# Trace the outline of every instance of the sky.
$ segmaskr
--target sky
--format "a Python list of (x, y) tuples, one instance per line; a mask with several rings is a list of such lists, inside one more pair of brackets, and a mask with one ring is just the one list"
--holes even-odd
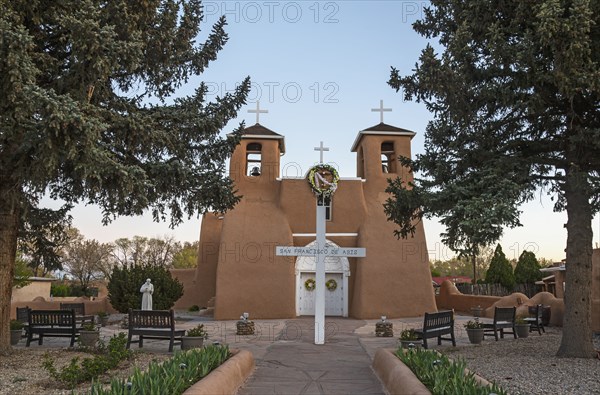
[[(285, 136), (286, 153), (281, 159), (282, 176), (301, 176), (310, 167), (319, 161), (319, 153), (314, 151), (321, 141), (328, 148), (323, 161), (337, 165), (342, 177), (356, 177), (356, 154), (349, 151), (358, 132), (379, 123), (379, 113), (370, 111), (383, 100), (385, 107), (394, 110), (383, 115), (385, 123), (417, 132), (411, 143), (413, 156), (424, 151), (424, 130), (432, 116), (422, 104), (404, 101), (402, 93), (398, 93), (387, 84), (392, 66), (407, 74), (414, 68), (420, 53), (428, 41), (413, 31), (411, 24), (422, 17), (427, 1), (366, 1), (205, 1), (205, 23), (198, 41), (205, 39), (213, 23), (223, 14), (227, 16), (229, 41), (203, 75), (188, 82), (177, 94), (181, 96), (192, 93), (202, 80), (209, 87), (209, 101), (232, 90), (247, 76), (251, 76), (252, 86), (246, 105), (221, 133), (229, 133), (243, 120), (249, 127), (256, 122), (256, 115), (246, 111), (256, 108), (256, 101), (269, 113), (260, 115), (260, 123), (270, 129)], [(507, 229), (500, 242), (508, 259), (517, 258), (523, 250), (534, 251), (537, 256), (558, 261), (564, 258), (566, 213), (553, 213), (551, 200), (541, 191), (536, 200), (522, 206), (521, 228)], [(139, 217), (121, 217), (107, 226), (101, 226), (101, 212), (96, 207), (79, 205), (72, 211), (74, 225), (87, 238), (110, 242), (122, 237), (144, 236), (155, 237), (170, 235), (181, 241), (196, 241), (200, 232), (200, 218), (194, 218), (171, 230), (167, 223), (154, 223), (150, 214)], [(441, 243), (439, 235), (444, 229), (436, 220), (425, 220), (425, 229), (430, 259), (450, 259), (454, 254)], [(594, 242), (599, 243), (600, 217), (593, 220)], [(44, 200), (48, 207), (58, 207), (57, 203)]]

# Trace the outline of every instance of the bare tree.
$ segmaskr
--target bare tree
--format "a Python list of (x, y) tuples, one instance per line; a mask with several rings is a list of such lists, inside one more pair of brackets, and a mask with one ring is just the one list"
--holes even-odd
[(114, 242), (114, 249), (113, 253), (116, 263), (121, 266), (127, 266), (132, 265), (136, 266), (140, 265), (161, 266), (169, 268), (173, 266), (173, 262), (175, 255), (179, 253), (182, 248), (181, 244), (175, 240), (172, 236), (165, 236), (161, 238), (147, 238), (135, 235), (132, 239), (124, 238), (119, 239)]
[(81, 235), (77, 229), (73, 228), (69, 230), (71, 240), (63, 250), (61, 255), (65, 272), (79, 283), (85, 294), (91, 282), (99, 279), (106, 278), (112, 269), (113, 260), (112, 255), (113, 246), (111, 244), (101, 243), (96, 240), (87, 240)]

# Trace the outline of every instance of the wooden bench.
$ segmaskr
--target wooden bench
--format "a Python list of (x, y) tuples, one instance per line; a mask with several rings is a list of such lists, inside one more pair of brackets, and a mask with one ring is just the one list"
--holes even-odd
[(42, 346), (44, 336), (49, 337), (71, 337), (70, 347), (74, 347), (75, 339), (78, 335), (74, 310), (29, 310), (28, 323), (28, 331), (26, 347), (29, 347), (32, 340), (38, 340), (38, 344)]
[[(173, 352), (173, 347), (176, 343), (181, 345), (181, 338), (185, 335), (185, 330), (175, 330), (174, 310), (137, 310), (129, 309), (128, 337), (127, 348), (129, 349), (131, 343), (138, 343), (139, 347), (143, 347), (143, 338), (150, 339), (169, 340), (169, 352)], [(138, 340), (132, 341), (134, 335), (138, 335)]]
[(74, 310), (76, 315), (80, 315), (81, 316), (85, 315), (85, 304), (80, 302), (81, 303), (62, 303), (61, 301), (60, 305), (60, 309), (63, 310)]
[(75, 310), (76, 324), (79, 331), (86, 322), (93, 323), (95, 318), (94, 315), (85, 315), (85, 304), (80, 302), (78, 303), (60, 303), (60, 310)]
[[(427, 338), (438, 338), (438, 345), (441, 345), (442, 340), (451, 341), (453, 346), (456, 346), (454, 331), (454, 313), (451, 311), (442, 311), (434, 313), (425, 313), (423, 328), (414, 330), (419, 339), (423, 340), (423, 348), (428, 349)], [(450, 337), (443, 338), (442, 335), (450, 335)]]
[(516, 340), (517, 336), (515, 326), (516, 307), (495, 307), (493, 323), (483, 323), (484, 332), (484, 336), (494, 336), (496, 341), (498, 341), (498, 332), (500, 332), (500, 338), (504, 338), (505, 329), (510, 329), (513, 331), (506, 331), (507, 334), (512, 334)]

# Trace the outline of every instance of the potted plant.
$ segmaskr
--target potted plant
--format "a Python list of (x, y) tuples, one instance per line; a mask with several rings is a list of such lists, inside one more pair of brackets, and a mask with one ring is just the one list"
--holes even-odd
[(199, 348), (203, 346), (204, 340), (208, 338), (208, 334), (204, 328), (203, 323), (197, 326), (188, 330), (185, 336), (182, 337), (181, 350), (187, 350), (195, 348)]
[(520, 316), (515, 319), (515, 329), (516, 333), (519, 338), (524, 338), (528, 337), (530, 329), (530, 325), (526, 320), (525, 322), (524, 317)]
[(94, 347), (99, 339), (99, 331), (94, 322), (85, 322), (82, 326), (79, 332), (79, 339), (82, 346), (87, 347)]
[(476, 319), (467, 321), (464, 325), (465, 329), (466, 329), (469, 340), (472, 344), (481, 344), (484, 338), (484, 329), (482, 324)]
[(400, 337), (401, 347), (406, 349), (411, 348), (420, 348), (422, 343), (419, 339), (414, 329), (405, 329), (401, 331)]
[(10, 332), (11, 336), (10, 339), (10, 343), (11, 345), (15, 345), (18, 343), (22, 336), (22, 331), (24, 327), (24, 325), (21, 321), (15, 320), (11, 320), (10, 323)]
[(104, 311), (101, 311), (97, 313), (99, 320), (101, 326), (103, 327), (107, 325), (108, 324), (108, 320), (109, 314)]

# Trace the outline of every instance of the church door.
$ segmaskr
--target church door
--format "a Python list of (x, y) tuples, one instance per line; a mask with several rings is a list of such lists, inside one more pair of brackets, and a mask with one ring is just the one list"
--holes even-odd
[(314, 315), (315, 307), (315, 294), (314, 290), (308, 290), (305, 284), (310, 279), (315, 280), (315, 272), (301, 272), (300, 277), (299, 304), (300, 315)]
[[(350, 267), (347, 257), (326, 257), (325, 261), (326, 285), (329, 280), (329, 288), (325, 290), (325, 315), (330, 316), (348, 316), (348, 278), (350, 275)], [(315, 289), (310, 289), (315, 280), (315, 272), (316, 264), (314, 256), (299, 256), (296, 260), (295, 274), (296, 278), (296, 313), (298, 316), (305, 315), (314, 315), (315, 311)], [(334, 243), (327, 240), (327, 247), (339, 247)], [(315, 240), (306, 247), (313, 247), (317, 244)]]
[[(343, 273), (326, 273), (326, 285), (329, 280), (332, 286), (330, 289), (326, 289), (325, 294), (325, 315), (330, 316), (343, 316), (343, 307), (344, 303), (343, 298)], [(333, 284), (335, 284), (335, 289), (333, 289)]]
[[(343, 290), (343, 273), (326, 273), (326, 281), (333, 280), (337, 285), (335, 289), (325, 291), (325, 314), (328, 316), (343, 316), (344, 309)], [(315, 307), (315, 291), (307, 289), (306, 283), (310, 279), (315, 280), (315, 272), (303, 272), (300, 274), (299, 307), (299, 311), (300, 315), (314, 315)]]

